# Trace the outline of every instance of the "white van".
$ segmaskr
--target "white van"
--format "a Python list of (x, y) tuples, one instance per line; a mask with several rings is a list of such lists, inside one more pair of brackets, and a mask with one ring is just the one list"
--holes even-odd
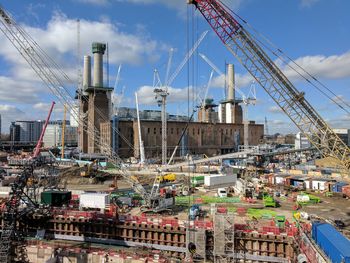
[(220, 197), (227, 197), (228, 195), (226, 188), (218, 188), (217, 192), (217, 196)]

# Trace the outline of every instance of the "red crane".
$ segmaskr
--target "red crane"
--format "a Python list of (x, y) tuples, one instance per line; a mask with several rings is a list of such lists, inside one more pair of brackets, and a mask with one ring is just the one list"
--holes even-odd
[(48, 115), (45, 122), (41, 133), (39, 139), (37, 143), (34, 151), (33, 158), (39, 157), (38, 156), (40, 152), (41, 147), (44, 135), (49, 121), (55, 104), (55, 102), (53, 101), (50, 108)]
[(302, 132), (307, 136), (309, 141), (326, 156), (330, 156), (338, 159), (343, 166), (348, 170), (350, 169), (350, 149), (329, 126), (312, 106), (305, 98), (305, 93), (298, 90), (294, 86), (281, 70), (267, 54), (266, 50), (258, 44), (254, 37), (233, 17), (228, 7), (223, 4), (220, 0), (188, 0), (188, 4), (193, 4), (201, 13), (226, 47), (231, 52), (281, 109)]

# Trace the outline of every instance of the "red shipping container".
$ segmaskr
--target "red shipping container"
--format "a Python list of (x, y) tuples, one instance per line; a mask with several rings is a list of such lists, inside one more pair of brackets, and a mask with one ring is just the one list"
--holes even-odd
[(227, 207), (218, 207), (217, 210), (218, 213), (226, 214), (227, 212)]

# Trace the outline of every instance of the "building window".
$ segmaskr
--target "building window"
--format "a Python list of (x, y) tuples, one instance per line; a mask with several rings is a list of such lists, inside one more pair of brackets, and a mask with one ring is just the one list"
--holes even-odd
[(173, 134), (173, 128), (171, 128), (171, 134)]
[(193, 135), (195, 135), (195, 129), (193, 127)]
[(200, 129), (198, 129), (198, 135), (200, 135)]
[(156, 128), (154, 128), (154, 134), (156, 134)]
[(179, 133), (179, 128), (177, 128), (177, 136)]
[(150, 128), (147, 129), (148, 135), (150, 132)]

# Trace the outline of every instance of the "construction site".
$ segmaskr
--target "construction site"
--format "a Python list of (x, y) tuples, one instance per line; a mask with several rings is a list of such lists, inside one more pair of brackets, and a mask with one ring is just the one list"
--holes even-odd
[[(279, 67), (278, 63), (268, 55), (268, 50), (230, 8), (220, 0), (183, 0), (198, 18), (208, 23), (208, 27), (229, 51), (232, 58), (250, 74), (255, 83), (244, 93), (236, 86), (235, 64), (227, 63), (223, 74), (207, 56), (200, 53), (199, 58), (213, 69), (208, 82), (195, 109), (188, 109), (188, 116), (170, 115), (167, 110), (171, 84), (195, 53), (208, 32), (200, 35), (174, 73), (170, 74), (173, 50), (169, 52), (165, 81), (161, 82), (158, 71), (154, 71), (153, 95), (161, 110), (139, 110), (138, 94), (135, 93), (136, 109), (123, 109), (113, 103), (114, 86), (110, 87), (104, 78), (107, 74), (108, 44), (100, 41), (89, 43), (91, 52), (80, 56), (81, 77), (73, 97), (65, 87), (65, 81), (69, 78), (54, 59), (47, 54), (44, 43), (40, 43), (15, 20), (5, 6), (0, 6), (0, 29), (2, 34), (56, 98), (38, 129), (40, 133), (35, 143), (3, 142), (0, 157), (0, 232), (0, 263), (19, 262), (53, 263), (58, 262), (92, 263), (191, 262), (293, 262), (302, 263), (331, 262), (350, 263), (350, 147), (318, 112)], [(269, 143), (267, 121), (263, 124), (248, 118), (248, 106), (257, 103), (255, 88), (264, 90), (272, 101), (295, 125), (310, 145), (306, 147), (287, 147)], [(48, 146), (48, 128), (53, 110), (59, 103), (64, 109), (64, 120), (54, 127), (60, 131), (57, 148)], [(225, 76), (225, 93), (218, 103), (207, 95), (214, 73)], [(74, 130), (66, 127), (67, 111), (77, 124), (77, 145), (74, 144)], [(24, 125), (23, 121), (12, 124), (11, 135), (15, 139), (18, 125)]]

